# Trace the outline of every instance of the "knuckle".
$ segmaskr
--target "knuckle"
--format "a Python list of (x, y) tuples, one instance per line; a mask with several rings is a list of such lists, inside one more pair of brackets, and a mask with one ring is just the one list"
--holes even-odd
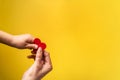
[(50, 72), (53, 68), (53, 66), (51, 65), (49, 65), (48, 69)]
[(25, 35), (28, 37), (32, 37), (32, 35), (28, 33), (28, 34)]
[(46, 52), (46, 56), (50, 56), (50, 53), (48, 52)]

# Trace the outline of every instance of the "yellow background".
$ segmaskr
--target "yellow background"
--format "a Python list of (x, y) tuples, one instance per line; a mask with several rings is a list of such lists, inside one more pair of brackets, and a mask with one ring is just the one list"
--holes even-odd
[[(0, 0), (0, 29), (9, 33), (14, 34), (20, 34), (29, 33), (36, 37), (38, 37), (48, 45), (46, 50), (50, 52), (52, 60), (53, 66), (53, 71), (43, 78), (43, 80), (120, 80), (120, 0)], [(20, 80), (24, 72), (32, 65), (33, 61), (26, 58), (27, 55), (31, 54), (29, 50), (21, 50), (4, 45), (0, 43), (0, 80)]]

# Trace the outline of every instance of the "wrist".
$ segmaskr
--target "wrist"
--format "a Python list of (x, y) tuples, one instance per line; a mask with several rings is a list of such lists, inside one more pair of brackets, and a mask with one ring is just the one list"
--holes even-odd
[(36, 75), (31, 74), (27, 73), (25, 73), (22, 78), (22, 80), (41, 80), (41, 77), (39, 77)]
[(10, 46), (15, 47), (16, 47), (17, 43), (16, 42), (15, 35), (12, 35), (11, 39)]
[(38, 79), (31, 77), (25, 77), (27, 78), (22, 78), (22, 80), (41, 80), (39, 77)]

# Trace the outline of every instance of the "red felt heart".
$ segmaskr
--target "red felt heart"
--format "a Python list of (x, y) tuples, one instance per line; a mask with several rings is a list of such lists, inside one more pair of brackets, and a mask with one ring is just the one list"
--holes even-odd
[[(46, 47), (46, 44), (41, 42), (39, 38), (35, 38), (33, 42), (33, 43), (38, 45), (38, 47), (39, 49), (40, 46), (43, 51)], [(38, 49), (37, 49), (33, 49), (33, 53), (36, 53)]]
[(46, 44), (45, 43), (41, 43), (40, 46), (42, 49), (43, 51), (46, 47)]
[(42, 43), (40, 42), (42, 41), (38, 38), (35, 38), (33, 42), (33, 43), (38, 44)]

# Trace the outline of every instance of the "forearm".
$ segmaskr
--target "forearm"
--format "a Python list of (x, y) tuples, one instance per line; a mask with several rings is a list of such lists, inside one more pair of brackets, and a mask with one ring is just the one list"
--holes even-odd
[(3, 31), (0, 31), (0, 43), (5, 43), (3, 44), (11, 45), (13, 37), (14, 36), (10, 34)]

